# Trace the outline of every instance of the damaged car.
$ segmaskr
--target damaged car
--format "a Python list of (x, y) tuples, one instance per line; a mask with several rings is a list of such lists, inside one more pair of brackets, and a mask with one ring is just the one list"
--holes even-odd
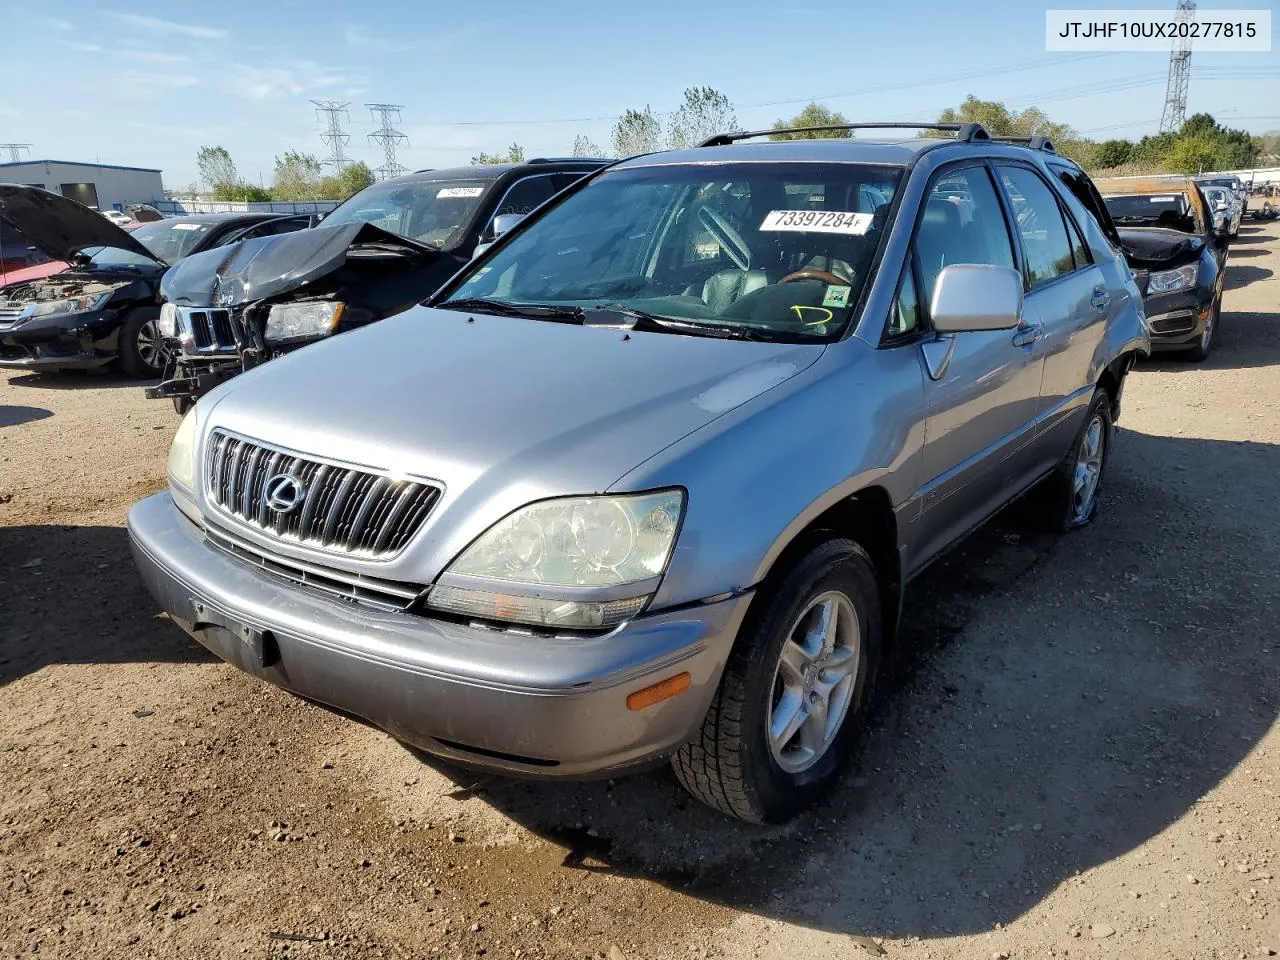
[(1225, 241), (1220, 244), (1207, 203), (1199, 186), (1191, 178), (1116, 178), (1096, 181), (1119, 234), (1119, 239), (1143, 296), (1153, 352), (1174, 352), (1200, 363), (1210, 355), (1220, 315), (1225, 275)]
[(233, 249), (189, 258), (168, 274), (160, 290), (165, 301), (159, 327), (175, 360), (162, 383), (145, 391), (149, 398), (170, 398), (179, 414), (215, 386), (248, 369), (307, 344), (400, 313), (428, 297), (467, 262), (533, 209), (608, 161), (587, 159), (538, 160), (522, 163), (423, 171), (371, 185), (341, 204), (314, 229), (288, 236), (249, 241)]
[(34, 246), (53, 261), (67, 264), (60, 272), (0, 287), (0, 367), (42, 371), (95, 368), (117, 362), (124, 372), (139, 379), (159, 377), (165, 366), (164, 346), (156, 326), (160, 313), (159, 284), (169, 265), (192, 253), (237, 241), (262, 230), (297, 229), (307, 225), (306, 218), (284, 218), (268, 213), (253, 213), (186, 216), (142, 224), (128, 232), (87, 206), (43, 189), (18, 185), (0, 185), (0, 219), (16, 228)]

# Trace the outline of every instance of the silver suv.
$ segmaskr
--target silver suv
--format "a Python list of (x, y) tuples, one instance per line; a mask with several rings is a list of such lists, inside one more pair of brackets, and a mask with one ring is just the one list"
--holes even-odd
[(517, 225), (423, 306), (260, 367), (210, 392), (182, 422), (169, 457), (170, 490), (134, 505), (128, 523), (139, 570), (169, 616), (217, 655), (264, 680), (363, 717), (434, 755), (515, 775), (568, 778), (626, 771), (669, 756), (691, 793), (728, 814), (755, 822), (785, 820), (828, 788), (858, 733), (879, 658), (894, 637), (906, 583), (1009, 501), (1033, 490), (1046, 522), (1065, 532), (1093, 519), (1126, 372), (1149, 348), (1139, 291), (1101, 224), (1108, 215), (1087, 177), (1048, 146), (996, 143), (978, 125), (944, 125), (953, 138), (759, 141), (760, 134), (722, 136), (692, 150), (631, 158), (600, 171)]

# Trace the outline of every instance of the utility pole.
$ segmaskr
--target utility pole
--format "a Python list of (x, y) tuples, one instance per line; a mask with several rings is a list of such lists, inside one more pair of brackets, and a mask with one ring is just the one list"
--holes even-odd
[(345, 153), (345, 147), (350, 138), (342, 128), (342, 117), (350, 118), (347, 109), (350, 103), (327, 100), (312, 100), (319, 119), (322, 115), (326, 126), (321, 135), (322, 142), (329, 148), (329, 156), (324, 162), (333, 166), (339, 174), (349, 161)]
[(381, 181), (407, 173), (407, 168), (398, 162), (396, 156), (397, 148), (402, 145), (408, 146), (408, 136), (397, 130), (392, 124), (400, 122), (400, 115), (403, 105), (379, 103), (365, 104), (370, 111), (372, 120), (381, 125), (367, 137), (371, 142), (381, 146), (384, 153), (384, 164), (374, 171)]
[(8, 150), (11, 161), (18, 162), (22, 160), (22, 152), (29, 154), (32, 144), (28, 143), (0, 143), (0, 150)]
[[(1174, 41), (1170, 59), (1165, 102), (1159, 132), (1178, 132), (1185, 123), (1192, 41), (1189, 29)], [(1179, 0), (1176, 10), (1176, 20), (1180, 23), (1194, 21), (1196, 5), (1195, 0)]]

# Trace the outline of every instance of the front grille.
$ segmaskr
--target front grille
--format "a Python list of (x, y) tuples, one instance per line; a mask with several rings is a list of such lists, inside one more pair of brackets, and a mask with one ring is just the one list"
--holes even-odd
[(1190, 332), (1195, 329), (1196, 319), (1195, 314), (1190, 311), (1182, 311), (1149, 318), (1149, 326), (1153, 334), (1170, 335)]
[(14, 323), (25, 308), (26, 304), (20, 305), (0, 305), (0, 326), (8, 327)]
[(211, 525), (206, 528), (206, 539), (210, 544), (252, 566), (329, 597), (374, 606), (383, 610), (403, 611), (419, 596), (424, 588), (416, 585), (355, 574), (267, 553), (228, 532)]
[[(211, 435), (206, 462), (206, 490), (213, 503), (232, 516), (281, 539), (344, 554), (376, 559), (390, 557), (402, 549), (420, 528), (442, 493), (438, 486), (422, 481), (391, 477), (385, 473), (328, 462), (261, 444), (217, 429)], [(280, 475), (292, 477), (299, 489), (297, 506), (283, 513), (268, 506), (264, 493), (268, 481)]]
[(178, 307), (178, 318), (181, 329), (189, 332), (197, 352), (233, 352), (239, 347), (231, 311), (224, 308), (200, 308)]

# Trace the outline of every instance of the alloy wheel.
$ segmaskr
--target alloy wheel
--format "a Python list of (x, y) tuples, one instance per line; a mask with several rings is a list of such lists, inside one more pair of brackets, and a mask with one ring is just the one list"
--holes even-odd
[(1101, 474), (1105, 448), (1106, 427), (1101, 415), (1095, 415), (1088, 425), (1079, 445), (1073, 484), (1073, 523), (1083, 523), (1091, 515)]
[(852, 704), (859, 669), (861, 629), (853, 604), (843, 593), (832, 591), (817, 596), (794, 621), (784, 642), (775, 671), (765, 731), (772, 756), (780, 768), (790, 774), (802, 773), (820, 760), (836, 738)]
[(139, 357), (149, 368), (158, 370), (163, 367), (165, 359), (165, 352), (162, 339), (159, 334), (157, 320), (148, 320), (139, 327), (136, 344)]

